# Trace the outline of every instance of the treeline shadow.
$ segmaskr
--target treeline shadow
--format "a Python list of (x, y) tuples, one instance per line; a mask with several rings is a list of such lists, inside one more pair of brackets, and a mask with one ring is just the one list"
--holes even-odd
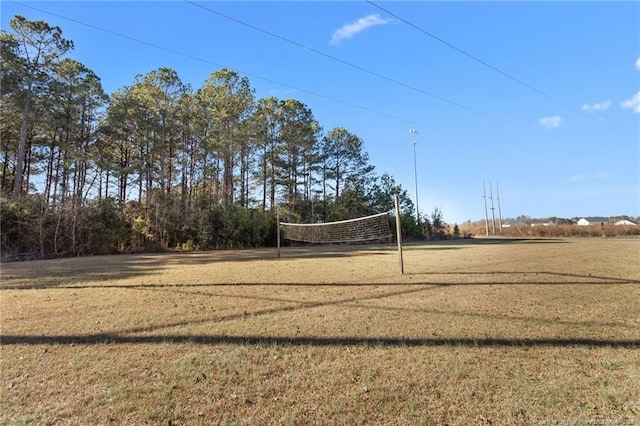
[[(269, 248), (197, 252), (182, 252), (96, 256), (23, 262), (14, 263), (11, 267), (3, 264), (3, 278), (0, 284), (0, 290), (62, 288), (85, 282), (96, 282), (95, 287), (108, 286), (110, 281), (160, 275), (166, 267), (174, 265), (185, 266), (211, 265), (224, 262), (263, 262), (267, 265), (281, 260), (290, 261), (301, 259), (328, 259), (379, 256), (395, 256), (397, 248), (396, 244), (335, 244), (337, 245), (283, 247), (281, 251), (279, 260), (277, 248)], [(418, 242), (405, 244), (405, 250), (458, 250), (477, 244), (514, 244), (523, 243), (544, 244), (551, 243), (556, 244), (567, 242), (559, 239), (493, 238), (468, 239)], [(20, 280), (19, 284), (14, 284), (11, 280)], [(483, 272), (488, 275), (500, 272)], [(534, 273), (528, 270), (520, 273)], [(424, 281), (424, 284), (438, 284)], [(638, 282), (638, 280), (621, 280), (626, 281)], [(254, 285), (271, 285), (257, 283)], [(615, 277), (616, 282), (622, 281)]]
[[(254, 250), (238, 250), (207, 252), (197, 252), (96, 256), (81, 258), (53, 259), (15, 263), (10, 267), (3, 267), (3, 280), (0, 284), (0, 290), (60, 288), (87, 281), (104, 282), (161, 274), (163, 269), (170, 265), (190, 266), (209, 265), (226, 262), (276, 262), (280, 260), (276, 249), (256, 249)], [(327, 249), (299, 248), (284, 250), (281, 259), (286, 260), (382, 256), (395, 254), (382, 248), (361, 248), (351, 248)], [(11, 284), (13, 279), (28, 281), (18, 284)], [(18, 274), (11, 271), (23, 269)]]

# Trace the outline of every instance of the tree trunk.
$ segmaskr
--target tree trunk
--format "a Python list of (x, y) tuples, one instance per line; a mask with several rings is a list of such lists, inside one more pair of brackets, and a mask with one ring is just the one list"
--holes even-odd
[(33, 78), (31, 77), (28, 82), (27, 92), (25, 98), (25, 104), (22, 113), (20, 136), (18, 150), (15, 175), (14, 180), (13, 197), (15, 198), (21, 195), (22, 191), (23, 177), (23, 169), (25, 157), (27, 129), (27, 121), (30, 109), (30, 104), (33, 82)]

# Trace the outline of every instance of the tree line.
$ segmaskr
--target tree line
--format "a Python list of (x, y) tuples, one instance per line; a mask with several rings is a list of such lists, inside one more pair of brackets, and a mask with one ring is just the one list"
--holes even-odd
[(86, 66), (67, 56), (74, 43), (63, 38), (62, 30), (43, 21), (31, 21), (16, 15), (10, 22), (11, 32), (1, 32), (0, 189), (2, 208), (1, 232), (3, 257), (21, 253), (40, 256), (80, 255), (174, 248), (203, 249), (252, 247), (274, 244), (277, 212), (288, 222), (314, 223), (348, 219), (393, 209), (393, 194), (399, 195), (404, 235), (417, 236), (442, 232), (442, 218), (437, 208), (432, 216), (435, 224), (425, 218), (418, 225), (409, 195), (388, 173), (377, 174), (360, 137), (341, 126), (325, 131), (308, 106), (296, 99), (256, 98), (248, 79), (229, 69), (215, 70), (197, 90), (182, 81), (177, 72), (166, 66), (135, 77), (132, 83), (109, 95), (104, 92), (100, 78)]

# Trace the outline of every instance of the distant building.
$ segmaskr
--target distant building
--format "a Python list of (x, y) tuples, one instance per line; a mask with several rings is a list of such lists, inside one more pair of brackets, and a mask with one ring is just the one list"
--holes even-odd
[(600, 217), (589, 217), (587, 218), (582, 218), (577, 221), (577, 225), (582, 226), (596, 225), (603, 224), (609, 224), (610, 222), (608, 218)]
[(625, 220), (620, 220), (614, 223), (614, 225), (622, 225), (633, 226), (637, 225), (637, 224), (629, 220)]
[(528, 226), (526, 223), (518, 220), (511, 220), (502, 224), (503, 229), (504, 228), (515, 227), (524, 227)]
[(544, 226), (553, 226), (557, 225), (553, 222), (547, 219), (542, 219), (540, 220), (533, 220), (530, 225), (531, 227)]

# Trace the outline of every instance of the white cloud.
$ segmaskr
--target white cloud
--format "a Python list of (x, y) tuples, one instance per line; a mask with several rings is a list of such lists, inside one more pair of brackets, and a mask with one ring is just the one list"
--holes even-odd
[(639, 113), (640, 115), (640, 91), (639, 91), (630, 99), (621, 102), (621, 106), (626, 109), (632, 109), (635, 113)]
[(567, 180), (570, 182), (580, 182), (585, 180), (586, 179), (586, 175), (584, 173), (580, 173), (580, 174), (573, 175), (568, 178)]
[(388, 20), (383, 19), (377, 14), (371, 14), (352, 23), (345, 25), (334, 32), (331, 39), (330, 44), (335, 45), (339, 45), (342, 40), (350, 38), (369, 27), (377, 25), (381, 25), (391, 22)]
[(540, 125), (544, 127), (551, 128), (555, 128), (559, 127), (562, 121), (563, 120), (561, 116), (548, 116), (550, 117), (545, 117), (539, 120)]
[(640, 70), (640, 57), (636, 60), (635, 65), (635, 67)]
[(588, 180), (593, 180), (594, 178), (598, 180), (604, 180), (608, 178), (608, 171), (599, 171), (598, 173), (592, 174), (587, 175), (586, 173), (577, 173), (568, 177), (566, 181), (573, 183), (584, 182)]
[(582, 105), (582, 109), (586, 111), (604, 111), (608, 109), (611, 105), (611, 101), (610, 100), (606, 100), (606, 101), (589, 105), (590, 104), (584, 104)]

